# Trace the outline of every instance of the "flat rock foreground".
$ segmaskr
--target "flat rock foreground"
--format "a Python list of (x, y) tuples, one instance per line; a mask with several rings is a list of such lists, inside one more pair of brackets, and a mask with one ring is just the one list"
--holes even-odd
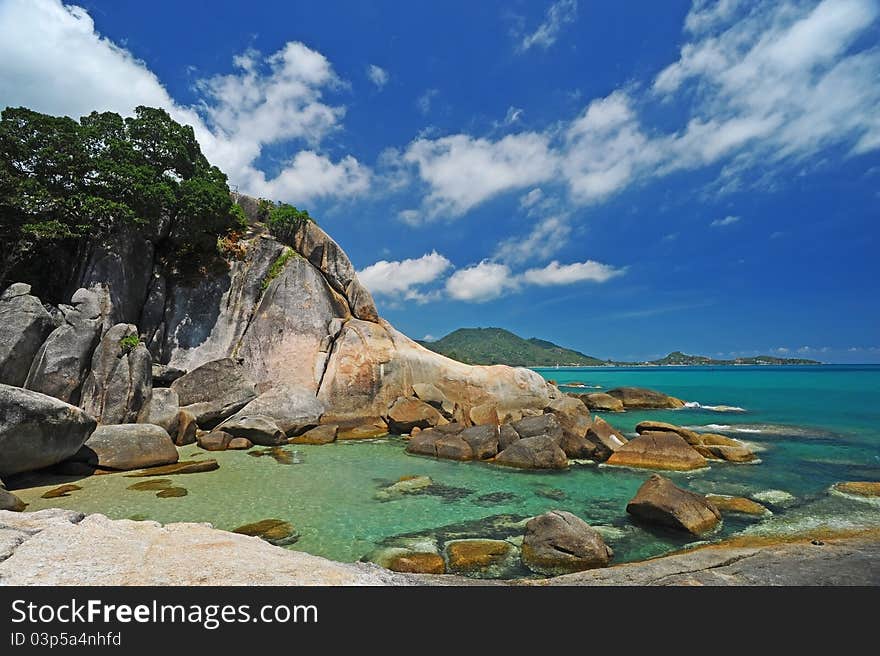
[(0, 511), (0, 585), (224, 585), (235, 586), (270, 585), (590, 585), (880, 585), (880, 531), (789, 538), (784, 542), (760, 538), (731, 540), (641, 562), (629, 563), (540, 580), (497, 582), (478, 581), (455, 576), (400, 574), (366, 563), (346, 564), (274, 546), (258, 538), (213, 529), (209, 524), (179, 523), (164, 525), (150, 521), (112, 520), (100, 514), (86, 515), (74, 511), (52, 509), (29, 513)]

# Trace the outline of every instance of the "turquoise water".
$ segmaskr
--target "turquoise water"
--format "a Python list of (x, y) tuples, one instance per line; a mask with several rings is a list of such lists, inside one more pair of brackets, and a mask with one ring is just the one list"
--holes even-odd
[[(194, 446), (181, 448), (181, 458), (217, 458), (221, 468), (215, 472), (167, 477), (188, 490), (187, 497), (158, 499), (154, 493), (126, 489), (139, 480), (116, 474), (85, 478), (23, 479), (16, 486), (35, 486), (16, 491), (32, 510), (60, 506), (122, 518), (209, 522), (225, 530), (269, 517), (291, 521), (302, 536), (292, 548), (344, 561), (354, 561), (405, 536), (424, 536), (442, 541), (457, 537), (514, 537), (522, 534), (522, 519), (554, 508), (567, 509), (602, 529), (619, 562), (655, 555), (687, 544), (691, 539), (673, 533), (647, 530), (630, 522), (624, 508), (650, 471), (580, 464), (560, 473), (519, 472), (480, 463), (458, 463), (407, 455), (402, 437), (339, 443), (323, 446), (287, 446), (291, 464), (242, 452), (205, 453)], [(829, 486), (841, 480), (880, 480), (880, 366), (826, 366), (818, 367), (741, 367), (541, 369), (539, 373), (563, 385), (576, 381), (603, 389), (621, 385), (649, 387), (704, 405), (742, 406), (746, 412), (716, 412), (696, 407), (678, 410), (599, 414), (627, 433), (641, 420), (650, 418), (720, 432), (748, 441), (759, 450), (760, 464), (739, 465), (718, 463), (697, 472), (667, 474), (680, 485), (696, 491), (761, 497), (774, 514), (766, 519), (726, 516), (721, 530), (703, 539), (715, 540), (740, 532), (776, 533), (825, 527), (847, 528), (880, 526), (880, 503), (829, 493)], [(374, 496), (382, 487), (408, 475), (428, 475), (435, 484), (424, 493), (382, 501)], [(83, 487), (63, 498), (41, 499), (45, 491), (68, 481)]]

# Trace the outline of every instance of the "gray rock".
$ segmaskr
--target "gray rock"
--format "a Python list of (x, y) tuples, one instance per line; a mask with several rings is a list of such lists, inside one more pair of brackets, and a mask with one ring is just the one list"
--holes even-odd
[(209, 451), (223, 451), (228, 449), (230, 444), (234, 438), (227, 432), (220, 430), (215, 430), (198, 436), (197, 441), (200, 448)]
[(605, 544), (601, 534), (581, 519), (566, 511), (555, 510), (533, 518), (527, 523), (522, 548), (522, 560), (527, 567), (535, 572), (550, 575), (556, 575), (607, 566), (613, 555), (613, 551)]
[(288, 435), (296, 435), (312, 427), (317, 426), (325, 408), (322, 402), (315, 397), (314, 393), (301, 387), (297, 387), (281, 385), (268, 390), (246, 405), (236, 416), (261, 415), (271, 417), (281, 430)]
[(77, 452), (95, 428), (97, 422), (81, 409), (52, 397), (35, 392), (0, 384), (0, 477), (43, 468), (60, 462)]
[(216, 428), (236, 437), (243, 437), (248, 439), (254, 444), (264, 446), (275, 446), (287, 443), (287, 436), (278, 426), (271, 417), (264, 415), (244, 415), (240, 413), (221, 424)]
[(92, 357), (91, 369), (83, 384), (80, 406), (102, 424), (134, 423), (142, 409), (151, 397), (152, 385), (151, 358), (146, 348), (140, 341), (133, 347), (128, 340), (138, 340), (137, 327), (131, 324), (117, 324), (105, 333)]
[(160, 427), (148, 424), (100, 425), (73, 458), (101, 468), (119, 470), (130, 470), (174, 463), (178, 462), (178, 452), (168, 433)]
[(568, 459), (565, 453), (558, 445), (555, 439), (547, 435), (522, 438), (498, 454), (493, 461), (497, 464), (511, 467), (533, 469), (565, 469), (568, 465)]
[(508, 424), (504, 424), (499, 427), (499, 437), (498, 450), (502, 451), (507, 448), (520, 438), (520, 436), (512, 426)]
[(0, 297), (0, 383), (15, 386), (23, 386), (32, 362), (38, 350), (55, 326), (51, 317), (37, 297), (30, 295), (31, 286), (23, 283), (15, 283), (6, 289)]
[(102, 327), (102, 309), (99, 295), (92, 290), (78, 289), (72, 297), (72, 308), (62, 308), (64, 315), (64, 323), (51, 332), (35, 356), (24, 384), (25, 388), (51, 396), (70, 403), (78, 403), (81, 386), (90, 365), (92, 353), (97, 345)]
[(499, 446), (499, 427), (492, 425), (485, 425), (481, 426), (474, 426), (466, 429), (459, 433), (459, 437), (463, 440), (468, 443), (475, 459), (484, 460), (494, 457), (497, 454)]
[(185, 374), (186, 371), (168, 365), (154, 364), (151, 366), (152, 382), (154, 387), (166, 387), (170, 385), (176, 380)]
[(178, 395), (181, 408), (188, 410), (194, 414), (199, 425), (203, 426), (218, 422), (232, 415), (256, 398), (255, 384), (240, 364), (229, 358), (225, 358), (204, 364), (174, 381), (170, 386)]
[(553, 413), (531, 417), (527, 417), (511, 423), (510, 426), (515, 429), (521, 438), (528, 438), (543, 435), (547, 435), (554, 439), (557, 443), (561, 442), (564, 434), (558, 419)]
[(591, 418), (589, 410), (580, 400), (565, 396), (560, 398), (552, 400), (545, 411), (556, 416), (565, 435), (570, 438), (583, 439), (591, 425)]
[(179, 414), (179, 398), (176, 392), (169, 388), (153, 388), (149, 401), (142, 409), (138, 416), (137, 423), (153, 424), (160, 426), (173, 436), (177, 434)]
[(689, 532), (694, 535), (699, 535), (715, 528), (721, 522), (721, 515), (717, 507), (701, 495), (677, 487), (667, 478), (654, 474), (640, 487), (636, 495), (627, 505), (626, 511), (639, 520)]
[(0, 510), (4, 510), (18, 512), (25, 511), (26, 505), (17, 496), (5, 489), (5, 488), (0, 481)]

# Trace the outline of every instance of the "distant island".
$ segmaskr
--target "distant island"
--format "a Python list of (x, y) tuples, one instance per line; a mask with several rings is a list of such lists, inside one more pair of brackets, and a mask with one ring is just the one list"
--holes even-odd
[(661, 359), (638, 362), (630, 362), (602, 359), (560, 346), (549, 341), (536, 338), (523, 338), (505, 329), (491, 327), (487, 328), (464, 328), (456, 330), (437, 341), (419, 340), (420, 344), (433, 351), (468, 364), (503, 364), (513, 366), (543, 367), (566, 366), (682, 366), (705, 365), (813, 365), (822, 363), (814, 360), (799, 358), (783, 358), (765, 355), (724, 360), (674, 351)]

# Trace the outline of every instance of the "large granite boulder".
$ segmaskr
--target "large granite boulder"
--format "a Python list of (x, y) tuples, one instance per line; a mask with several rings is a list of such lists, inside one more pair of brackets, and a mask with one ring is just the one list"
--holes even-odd
[(207, 362), (172, 382), (171, 387), (178, 395), (180, 406), (194, 414), (199, 425), (204, 426), (217, 423), (235, 413), (257, 397), (254, 382), (247, 373), (242, 365), (230, 358)]
[(546, 434), (532, 437), (521, 438), (499, 453), (494, 460), (495, 464), (518, 468), (531, 469), (565, 469), (568, 465), (568, 459), (565, 453), (558, 445), (558, 441)]
[(631, 440), (613, 452), (606, 462), (610, 465), (665, 470), (687, 471), (707, 466), (707, 460), (701, 455), (680, 436), (671, 432), (645, 433)]
[(178, 462), (178, 452), (171, 438), (163, 428), (149, 424), (124, 424), (122, 425), (104, 425), (97, 428), (73, 458), (102, 469), (129, 470), (170, 464)]
[(455, 413), (455, 406), (437, 386), (431, 383), (416, 383), (412, 385), (413, 395), (420, 400), (433, 406), (445, 414), (445, 416), (450, 417)]
[(530, 570), (547, 575), (557, 575), (607, 566), (613, 555), (613, 551), (605, 544), (601, 534), (581, 519), (566, 511), (554, 510), (533, 518), (527, 523), (522, 548), (522, 561)]
[(499, 427), (494, 425), (482, 425), (465, 428), (458, 436), (469, 445), (475, 459), (484, 460), (494, 457), (498, 453), (499, 447)]
[(271, 417), (264, 415), (246, 415), (240, 413), (218, 425), (217, 430), (225, 432), (234, 437), (241, 437), (246, 438), (254, 444), (264, 446), (276, 446), (287, 443), (287, 437)]
[(83, 383), (80, 406), (102, 424), (122, 424), (135, 422), (142, 409), (150, 400), (152, 388), (151, 358), (146, 348), (139, 340), (136, 326), (129, 324), (117, 324), (105, 333), (92, 356), (91, 369)]
[(640, 487), (636, 495), (627, 505), (626, 511), (638, 520), (689, 532), (694, 535), (699, 535), (714, 529), (721, 522), (721, 514), (717, 507), (703, 496), (677, 487), (667, 478), (654, 474)]
[(675, 409), (684, 407), (684, 401), (657, 391), (643, 388), (629, 387), (620, 387), (608, 391), (607, 394), (620, 400), (626, 409)]
[(614, 452), (628, 442), (627, 438), (620, 432), (600, 417), (594, 417), (593, 421), (590, 428), (587, 433), (586, 438), (596, 446), (593, 456), (596, 460), (603, 462), (607, 460)]
[(51, 332), (34, 357), (24, 384), (25, 388), (75, 404), (79, 402), (81, 386), (91, 363), (92, 354), (99, 341), (103, 321), (101, 296), (93, 290), (78, 289), (71, 299), (72, 306), (60, 306), (64, 323)]
[(545, 435), (554, 439), (558, 444), (563, 440), (564, 433), (556, 415), (551, 413), (524, 418), (509, 424), (517, 433), (521, 438), (525, 438)]
[(581, 401), (567, 396), (552, 400), (544, 412), (556, 416), (564, 435), (559, 445), (570, 459), (588, 459), (594, 456), (597, 445), (588, 439), (586, 435), (592, 423), (589, 411)]
[(52, 397), (28, 390), (0, 384), (0, 477), (46, 467), (64, 460), (77, 452), (96, 427), (96, 421), (81, 409)]
[(597, 392), (585, 394), (570, 394), (570, 396), (575, 396), (581, 400), (590, 411), (597, 412), (622, 412), (625, 410), (623, 402), (620, 399), (603, 392)]
[(169, 388), (152, 388), (150, 399), (141, 410), (138, 416), (137, 423), (153, 424), (160, 426), (173, 436), (177, 434), (179, 414), (179, 398), (176, 392)]
[(50, 314), (45, 309), (37, 297), (30, 295), (31, 286), (23, 283), (15, 283), (7, 288), (0, 297), (0, 383), (15, 386), (23, 386), (35, 355), (55, 325)]
[(657, 421), (642, 421), (637, 424), (636, 428), (636, 432), (640, 434), (651, 432), (671, 432), (679, 435), (687, 441), (691, 445), (699, 443), (698, 434), (696, 431), (678, 426), (670, 423)]
[(448, 423), (436, 408), (423, 401), (413, 398), (398, 397), (388, 410), (386, 419), (389, 430), (395, 433), (405, 434), (411, 432), (416, 427), (422, 429)]
[(262, 393), (255, 399), (251, 401), (234, 416), (240, 416), (261, 415), (271, 417), (281, 430), (289, 436), (297, 435), (313, 427), (317, 426), (325, 410), (323, 403), (316, 398), (314, 392), (300, 387), (280, 385)]

